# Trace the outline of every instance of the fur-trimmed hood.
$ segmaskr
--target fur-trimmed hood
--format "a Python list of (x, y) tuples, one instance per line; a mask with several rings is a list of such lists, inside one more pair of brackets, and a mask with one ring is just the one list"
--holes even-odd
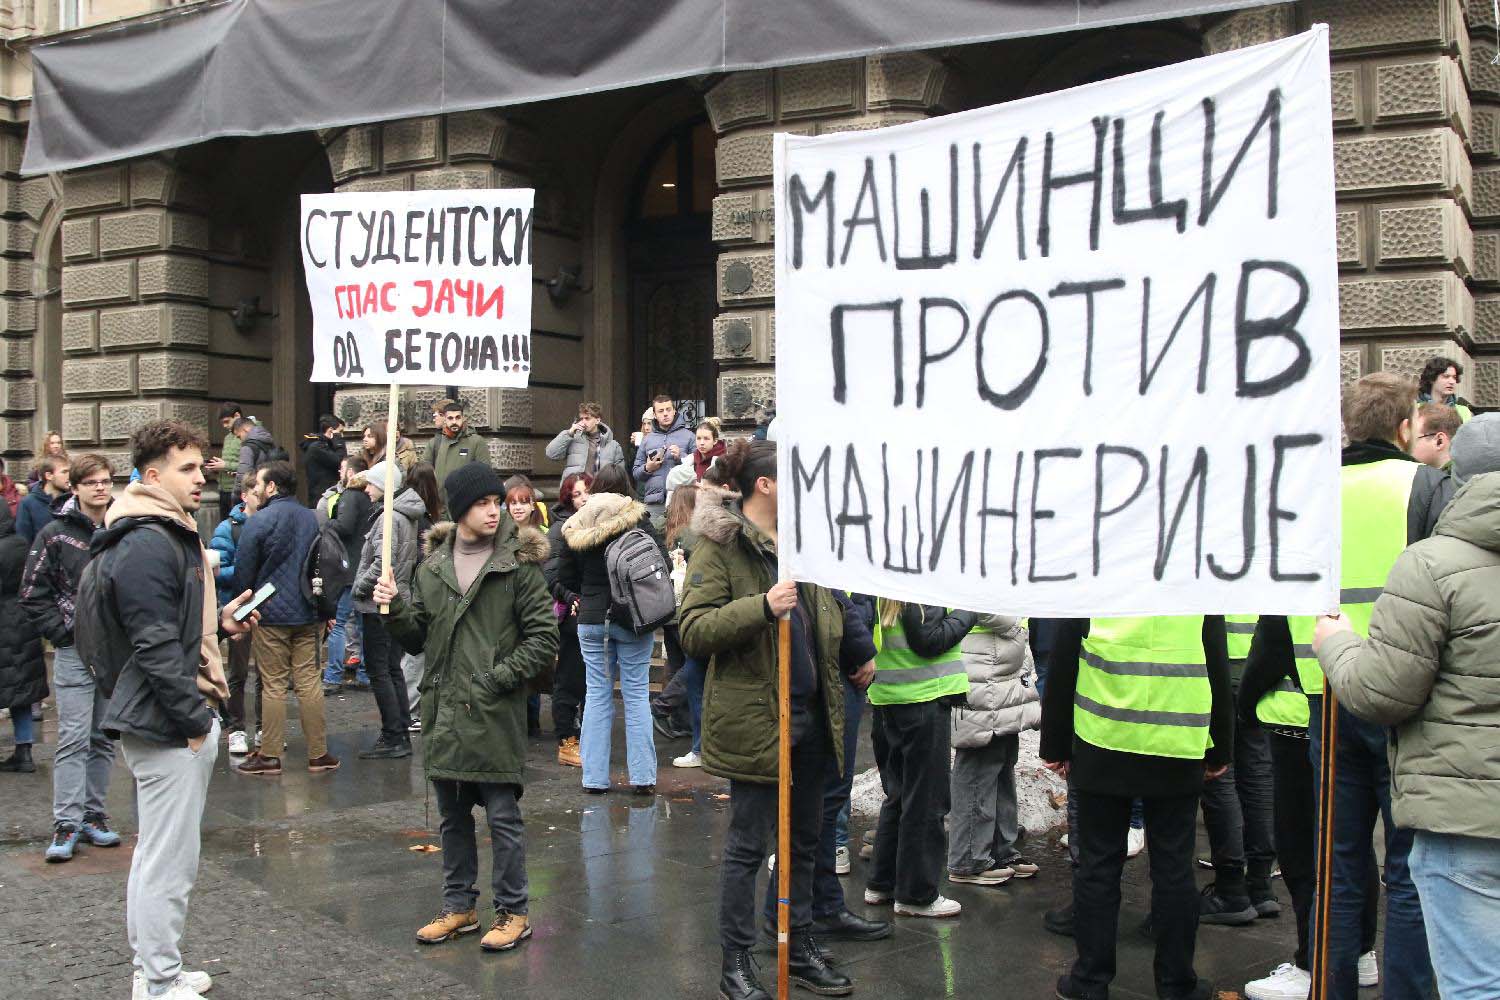
[(572, 515), (561, 530), (569, 549), (576, 551), (585, 551), (600, 547), (638, 525), (648, 513), (647, 508), (640, 502), (618, 494), (602, 493), (591, 495), (583, 508)]
[(749, 529), (758, 535), (758, 531), (743, 516), (739, 508), (740, 494), (735, 491), (713, 485), (707, 482), (699, 482), (698, 495), (690, 526), (700, 537), (719, 544), (728, 544), (739, 534)]
[[(546, 561), (550, 554), (550, 546), (545, 535), (533, 526), (519, 528), (519, 533), (507, 534), (497, 540), (497, 544), (514, 540), (516, 544), (516, 558), (519, 563), (540, 565)], [(423, 537), (422, 548), (424, 557), (429, 556), (449, 542), (456, 534), (456, 523), (450, 520), (437, 522)], [(502, 518), (509, 516), (502, 512)]]

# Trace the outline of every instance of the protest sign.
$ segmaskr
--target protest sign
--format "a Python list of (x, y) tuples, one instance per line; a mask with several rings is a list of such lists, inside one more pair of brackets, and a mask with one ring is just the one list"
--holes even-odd
[(1340, 394), (1330, 85), (1326, 27), (1296, 37), (1017, 102), (873, 131), (775, 138), (777, 388), (781, 567), (785, 576), (927, 604), (1047, 616), (1323, 612), (1338, 606)]
[(534, 192), (530, 189), (476, 190), (318, 194), (302, 195), (300, 232), (304, 268), (314, 321), (314, 382), (525, 387), (531, 370), (532, 214)]

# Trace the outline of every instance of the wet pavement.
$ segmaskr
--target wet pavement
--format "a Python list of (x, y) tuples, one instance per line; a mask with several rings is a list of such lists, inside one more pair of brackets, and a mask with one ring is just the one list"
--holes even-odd
[[(557, 766), (551, 735), (532, 741), (528, 786), (524, 798), (534, 938), (507, 954), (481, 953), (476, 934), (432, 948), (416, 944), (412, 932), (440, 909), (441, 854), (414, 849), (436, 844), (437, 813), (421, 775), (420, 760), (360, 761), (355, 756), (379, 728), (370, 694), (353, 692), (329, 701), (330, 749), (345, 765), (330, 775), (290, 768), (279, 780), (240, 776), (222, 746), (205, 815), (202, 865), (184, 941), (187, 964), (214, 974), (216, 998), (422, 998), (511, 995), (596, 1000), (716, 997), (718, 854), (727, 817), (726, 782), (669, 765), (687, 742), (658, 740), (661, 774), (655, 798), (633, 797), (618, 773), (614, 795), (586, 797), (578, 787), (578, 771)], [(0, 775), (0, 994), (16, 1000), (129, 996), (130, 969), (122, 903), (134, 824), (130, 776), (118, 762), (108, 804), (127, 845), (111, 851), (84, 847), (69, 865), (45, 865), (40, 855), (50, 834), (51, 754), (56, 725), (49, 712), (36, 775)], [(955, 921), (899, 920), (893, 937), (881, 942), (830, 947), (865, 997), (1048, 997), (1072, 958), (1072, 941), (1043, 931), (1041, 913), (1067, 896), (1067, 857), (1049, 840), (1034, 838), (1026, 847), (1043, 868), (1038, 877), (997, 887), (946, 886), (966, 909)], [(1290, 957), (1294, 931), (1288, 904), (1284, 917), (1237, 929), (1204, 927), (1198, 947), (1199, 971), (1228, 992)], [(1151, 997), (1151, 945), (1136, 933), (1150, 894), (1145, 857), (1127, 865), (1115, 998)], [(845, 888), (855, 912), (881, 915), (860, 903), (865, 864), (857, 860)], [(481, 907), (487, 904), (488, 844), (481, 842)], [(774, 955), (768, 947), (760, 956), (763, 980), (774, 980)], [(289, 762), (303, 745), (292, 710)], [(623, 767), (623, 740), (617, 712), (615, 763)], [(850, 835), (854, 843), (869, 821), (856, 818)], [(871, 751), (864, 738), (860, 766)]]

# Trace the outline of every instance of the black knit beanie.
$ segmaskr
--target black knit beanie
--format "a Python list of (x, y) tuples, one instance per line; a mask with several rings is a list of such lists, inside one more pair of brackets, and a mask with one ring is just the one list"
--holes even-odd
[(505, 492), (502, 481), (496, 472), (485, 463), (466, 463), (448, 475), (443, 485), (447, 500), (449, 517), (455, 521), (460, 520), (475, 503), (487, 496), (492, 495), (503, 497)]

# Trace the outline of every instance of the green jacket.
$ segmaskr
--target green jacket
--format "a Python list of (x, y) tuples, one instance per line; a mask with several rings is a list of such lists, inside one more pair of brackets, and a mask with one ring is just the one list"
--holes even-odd
[(1396, 728), (1389, 745), (1395, 825), (1439, 833), (1500, 838), (1500, 658), (1495, 655), (1494, 637), (1500, 626), (1500, 473), (1475, 476), (1458, 492), (1440, 518), (1433, 536), (1410, 546), (1398, 557), (1374, 606), (1368, 640), (1353, 633), (1337, 633), (1319, 647), (1319, 662), (1341, 704), (1362, 719)]
[(544, 535), (530, 527), (517, 531), (513, 519), (502, 515), (494, 554), (466, 593), (459, 591), (453, 563), (454, 524), (444, 521), (427, 533), (428, 554), (416, 570), (409, 601), (398, 599), (391, 609), (387, 627), (409, 653), (426, 653), (426, 669), (419, 688), (425, 772), (428, 778), (522, 785), (527, 748), (526, 682), (552, 665), (559, 646), (558, 627), (540, 567), (550, 551)]
[[(760, 783), (776, 782), (778, 771), (777, 624), (766, 616), (765, 594), (775, 582), (776, 553), (774, 543), (746, 520), (730, 502), (737, 495), (701, 483), (691, 526), (699, 538), (688, 563), (679, 620), (681, 646), (688, 655), (708, 662), (702, 709), (702, 755), (705, 771), (728, 779)], [(828, 734), (841, 773), (843, 766), (844, 697), (839, 661), (844, 629), (843, 610), (831, 593), (822, 587), (812, 587), (815, 599), (811, 610)]]
[[(221, 492), (237, 493), (237, 471), (242, 444), (239, 438), (231, 433), (227, 433), (224, 439), (221, 452), (221, 456), (223, 463), (223, 469), (218, 476), (218, 487)], [(227, 512), (221, 512), (221, 517), (228, 517)]]
[[(441, 431), (427, 444), (423, 458), (434, 467), (437, 481), (441, 490), (448, 475), (463, 465), (472, 462), (489, 463), (490, 455), (487, 441), (472, 428), (466, 426), (457, 438), (449, 439)], [(444, 490), (444, 502), (446, 505), (446, 494)]]

